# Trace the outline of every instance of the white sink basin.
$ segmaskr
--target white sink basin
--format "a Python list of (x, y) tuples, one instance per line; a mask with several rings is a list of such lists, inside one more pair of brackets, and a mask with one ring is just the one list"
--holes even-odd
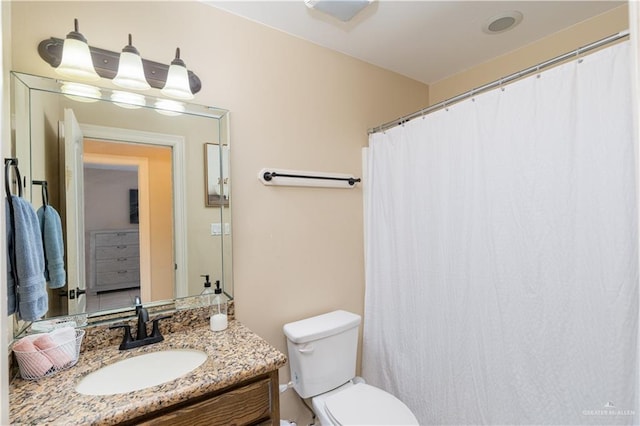
[(75, 388), (77, 392), (87, 395), (111, 395), (139, 390), (158, 385), (178, 378), (190, 372), (204, 363), (207, 357), (206, 353), (198, 350), (182, 349), (178, 350), (168, 350), (149, 353), (129, 358), (101, 368), (81, 379)]

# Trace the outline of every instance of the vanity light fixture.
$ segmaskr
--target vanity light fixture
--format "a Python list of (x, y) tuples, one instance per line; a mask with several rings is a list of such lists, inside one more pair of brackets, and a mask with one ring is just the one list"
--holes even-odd
[(70, 82), (64, 82), (61, 87), (61, 91), (64, 95), (70, 99), (81, 102), (96, 102), (101, 99), (101, 90), (97, 87), (90, 85), (80, 83)]
[(86, 39), (78, 30), (78, 19), (74, 19), (74, 31), (68, 33), (63, 43), (62, 54), (59, 64), (56, 68), (56, 72), (62, 76), (69, 78), (74, 78), (89, 81), (98, 81), (100, 77), (94, 68), (88, 44)]
[(151, 88), (145, 77), (142, 59), (137, 49), (132, 44), (132, 37), (130, 33), (128, 36), (128, 44), (123, 49), (120, 55), (117, 76), (113, 79), (113, 83), (118, 86), (124, 88), (136, 90), (147, 90)]
[(180, 57), (180, 49), (177, 47), (175, 58), (170, 65), (165, 85), (161, 91), (162, 94), (174, 98), (188, 100), (193, 98), (193, 95), (189, 86), (188, 75), (186, 66), (184, 62)]
[[(75, 23), (75, 31), (71, 32), (65, 40), (53, 37), (41, 41), (38, 46), (38, 52), (41, 58), (55, 68), (57, 72), (71, 79), (80, 80), (96, 80), (101, 77), (114, 80), (114, 84), (130, 89), (145, 90), (140, 87), (133, 87), (130, 72), (124, 69), (129, 69), (129, 64), (137, 63), (138, 59), (142, 62), (143, 79), (137, 73), (135, 80), (143, 86), (145, 79), (149, 86), (158, 89), (166, 89), (161, 92), (167, 96), (182, 99), (192, 99), (194, 94), (201, 90), (201, 82), (197, 75), (185, 67), (184, 63), (179, 57), (179, 50), (171, 66), (141, 58), (136, 49), (131, 45), (131, 38), (121, 53), (111, 51), (86, 45), (86, 39), (78, 31), (78, 22), (76, 18)], [(75, 52), (84, 48), (89, 50), (89, 55), (82, 56), (79, 61)], [(67, 44), (71, 49), (67, 55)], [(140, 66), (134, 66), (139, 71)]]

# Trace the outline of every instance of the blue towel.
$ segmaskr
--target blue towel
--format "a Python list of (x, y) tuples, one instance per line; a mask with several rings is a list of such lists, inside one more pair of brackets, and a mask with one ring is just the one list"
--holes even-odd
[(16, 196), (12, 196), (14, 222), (13, 235), (15, 242), (14, 246), (16, 274), (18, 279), (17, 288), (18, 313), (21, 319), (28, 321), (34, 321), (39, 319), (48, 311), (48, 299), (44, 274), (44, 257), (42, 240), (40, 228), (36, 212), (28, 201)]
[(39, 207), (37, 214), (40, 226), (44, 249), (45, 263), (45, 278), (48, 282), (49, 288), (54, 289), (63, 287), (66, 283), (66, 274), (64, 268), (64, 251), (62, 230), (60, 217), (57, 211), (51, 205)]

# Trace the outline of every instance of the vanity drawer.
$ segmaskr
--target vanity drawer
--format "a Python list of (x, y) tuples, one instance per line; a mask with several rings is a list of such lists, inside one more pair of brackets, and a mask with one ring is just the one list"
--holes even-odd
[(250, 425), (269, 420), (272, 414), (272, 409), (270, 389), (270, 379), (264, 379), (231, 390), (200, 402), (184, 407), (145, 422), (136, 424), (141, 425), (192, 426), (201, 425), (214, 426), (243, 425)]

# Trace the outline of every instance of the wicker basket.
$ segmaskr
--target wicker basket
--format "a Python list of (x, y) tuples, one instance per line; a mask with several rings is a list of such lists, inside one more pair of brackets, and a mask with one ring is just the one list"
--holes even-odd
[[(49, 349), (34, 351), (36, 352), (26, 352), (13, 349), (13, 351), (17, 360), (22, 378), (28, 380), (35, 380), (52, 375), (58, 372), (69, 368), (75, 365), (78, 361), (82, 340), (86, 331), (76, 329), (74, 338)], [(26, 336), (25, 339), (36, 340), (40, 335), (35, 333), (34, 335)]]

